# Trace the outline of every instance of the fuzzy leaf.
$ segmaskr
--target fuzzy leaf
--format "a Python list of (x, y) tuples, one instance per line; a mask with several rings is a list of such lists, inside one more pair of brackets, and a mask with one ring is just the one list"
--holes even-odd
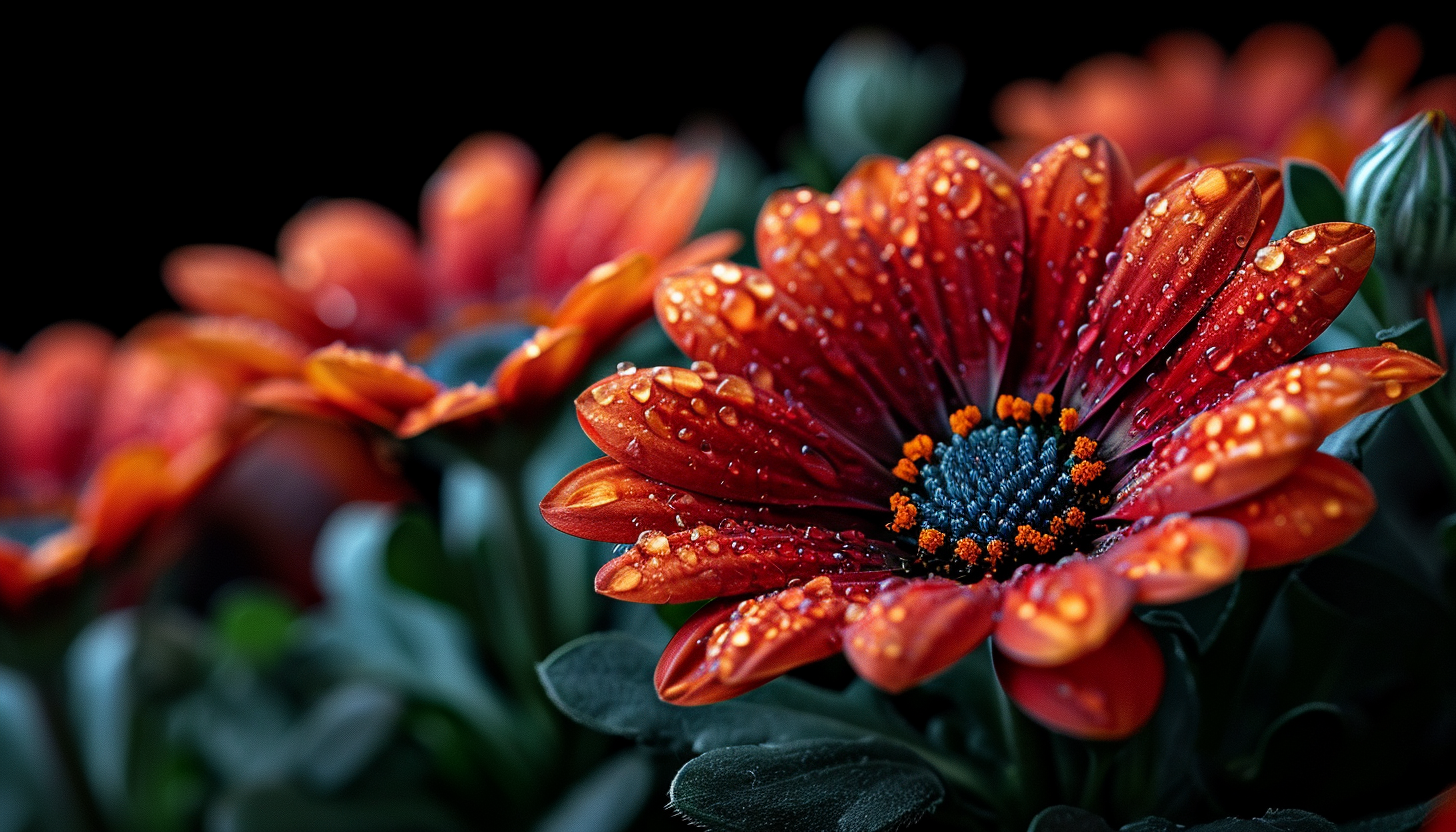
[(1028, 827), (1027, 832), (1111, 832), (1111, 827), (1102, 817), (1084, 809), (1063, 805), (1047, 807), (1034, 817)]

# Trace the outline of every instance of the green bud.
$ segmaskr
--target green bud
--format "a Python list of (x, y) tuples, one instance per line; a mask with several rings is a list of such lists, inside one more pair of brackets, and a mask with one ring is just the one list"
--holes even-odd
[(1376, 266), (1386, 277), (1422, 285), (1456, 283), (1456, 132), (1445, 112), (1429, 109), (1389, 131), (1354, 162), (1347, 180), (1348, 218), (1376, 229)]

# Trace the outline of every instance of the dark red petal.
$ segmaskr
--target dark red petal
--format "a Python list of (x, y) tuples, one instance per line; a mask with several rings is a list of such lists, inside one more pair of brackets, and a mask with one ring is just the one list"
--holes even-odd
[(850, 606), (868, 604), (887, 573), (851, 576), (819, 576), (801, 585), (739, 601), (731, 599), (712, 603), (691, 617), (666, 647), (653, 678), (661, 699), (680, 705), (706, 704), (730, 698), (767, 682), (792, 668), (833, 655), (840, 650), (842, 624)]
[(1303, 462), (1323, 438), (1359, 414), (1399, 402), (1433, 384), (1443, 373), (1436, 364), (1415, 354), (1389, 347), (1366, 347), (1317, 355), (1241, 383), (1226, 402), (1197, 416), (1155, 445), (1153, 453), (1131, 471), (1119, 489), (1118, 502), (1108, 516), (1127, 519), (1185, 511), (1199, 511), (1249, 496), (1284, 478)]
[(794, 507), (744, 503), (718, 499), (654, 481), (607, 457), (587, 464), (563, 478), (541, 501), (542, 516), (555, 528), (573, 536), (616, 543), (635, 542), (643, 532), (657, 530), (684, 530), (703, 524), (716, 527), (726, 520), (750, 522), (760, 525), (818, 525), (832, 529), (869, 530), (863, 516), (826, 509), (798, 509)]
[(860, 676), (892, 694), (907, 690), (948, 667), (980, 644), (992, 630), (999, 603), (999, 585), (991, 579), (969, 586), (938, 577), (905, 581), (877, 595), (857, 618), (853, 609), (848, 616), (853, 621), (843, 630), (844, 653)]
[(1131, 581), (1136, 589), (1135, 602), (1143, 604), (1172, 604), (1198, 597), (1237, 578), (1245, 564), (1248, 542), (1244, 529), (1237, 523), (1210, 517), (1191, 518), (1180, 514), (1125, 538), (1097, 557), (1094, 562)]
[(1064, 664), (1101, 646), (1122, 623), (1134, 603), (1134, 588), (1132, 582), (1092, 561), (1075, 556), (1051, 566), (1041, 566), (1020, 573), (1003, 588), (1002, 612), (995, 631), (996, 648), (1021, 663), (1042, 666)]
[(1273, 567), (1295, 562), (1340, 545), (1348, 540), (1370, 520), (1376, 510), (1376, 498), (1369, 484), (1360, 472), (1346, 462), (1322, 453), (1314, 453), (1288, 476), (1255, 495), (1208, 512), (1208, 516), (1228, 519), (1240, 523), (1249, 535), (1249, 551), (1246, 569)]
[(1254, 233), (1246, 249), (1247, 252), (1255, 252), (1269, 244), (1283, 209), (1284, 199), (1282, 171), (1277, 167), (1249, 160), (1243, 160), (1223, 167), (1239, 166), (1253, 173), (1259, 186), (1260, 206), (1259, 220)]
[(915, 308), (930, 345), (963, 400), (989, 407), (994, 402), (1006, 362), (1022, 281), (1025, 226), (1015, 174), (991, 151), (963, 139), (947, 137), (932, 142), (902, 166), (900, 184), (891, 200), (891, 221), (880, 240), (881, 258), (892, 266)]
[(1100, 136), (1071, 137), (1039, 153), (1021, 171), (1020, 188), (1027, 221), (1026, 273), (1022, 289), (1030, 295), (1022, 305), (1017, 344), (1025, 348), (1012, 355), (1008, 375), (1017, 381), (1016, 391), (1029, 400), (1039, 393), (1050, 391), (1065, 371), (1076, 339), (1074, 334), (1086, 318), (1088, 306), (1106, 270), (1106, 258), (1141, 205), (1133, 190), (1131, 168), (1118, 147)]
[(1234, 166), (1205, 168), (1179, 181), (1150, 204), (1128, 228), (1116, 252), (1118, 258), (1098, 292), (1085, 329), (1078, 335), (1077, 350), (1067, 374), (1066, 405), (1078, 409), (1084, 418), (1120, 388), (1196, 316), (1237, 267), (1254, 232), (1259, 216), (1258, 188), (1253, 172)]
[(818, 527), (794, 528), (730, 522), (717, 529), (705, 524), (669, 534), (655, 531), (645, 532), (634, 546), (602, 567), (595, 579), (596, 592), (621, 600), (655, 604), (691, 602), (779, 589), (796, 580), (803, 581), (822, 574), (884, 570), (889, 552), (883, 545), (856, 532), (833, 532)]
[(1105, 453), (1116, 454), (1136, 447), (1228, 396), (1238, 382), (1276, 366), (1301, 351), (1333, 321), (1355, 295), (1374, 254), (1374, 232), (1365, 226), (1348, 223), (1328, 223), (1294, 231), (1272, 245), (1257, 250), (1214, 299), (1189, 336), (1162, 367), (1147, 376), (1146, 387), (1121, 403), (1100, 438)]
[(1020, 664), (997, 651), (994, 664), (1003, 690), (1021, 709), (1038, 722), (1055, 731), (1083, 739), (1110, 740), (1126, 738), (1141, 728), (1156, 711), (1165, 681), (1164, 661), (1156, 642), (1143, 623), (1131, 618), (1100, 648), (1069, 663), (1053, 667), (1036, 667)]
[(757, 389), (743, 377), (669, 367), (627, 370), (597, 383), (577, 399), (578, 417), (589, 436), (609, 455), (650, 478), (712, 496), (751, 502), (881, 509), (899, 482), (882, 466), (802, 407), (770, 391)]
[(1135, 191), (1140, 201), (1144, 201), (1151, 195), (1164, 191), (1177, 180), (1203, 166), (1198, 160), (1190, 156), (1170, 158), (1158, 164), (1137, 178), (1135, 185)]

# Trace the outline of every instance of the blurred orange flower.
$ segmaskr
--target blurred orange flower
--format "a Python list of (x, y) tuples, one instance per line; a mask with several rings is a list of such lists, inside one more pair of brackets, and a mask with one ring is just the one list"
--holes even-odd
[(993, 104), (993, 118), (1007, 140), (997, 149), (1015, 165), (1046, 144), (1070, 133), (1096, 132), (1119, 144), (1140, 173), (1169, 158), (1191, 155), (1205, 162), (1293, 156), (1314, 160), (1343, 178), (1355, 156), (1389, 128), (1422, 109), (1435, 108), (1456, 113), (1456, 76), (1440, 76), (1411, 91), (1406, 89), (1420, 64), (1421, 40), (1410, 28), (1393, 24), (1378, 31), (1351, 65), (1338, 68), (1332, 48), (1320, 33), (1298, 24), (1274, 24), (1254, 32), (1229, 59), (1209, 36), (1187, 32), (1168, 34), (1154, 41), (1141, 59), (1119, 54), (1100, 55), (1073, 68), (1059, 84), (1029, 78), (1003, 89)]
[[(426, 187), (422, 200), (420, 237), (402, 220), (377, 205), (359, 200), (332, 200), (308, 207), (283, 228), (276, 262), (257, 252), (229, 246), (193, 246), (174, 253), (163, 268), (166, 282), (183, 307), (214, 316), (243, 316), (272, 323), (276, 339), (290, 339), (307, 347), (297, 364), (282, 363), (248, 394), (253, 404), (288, 411), (368, 421), (405, 438), (460, 420), (495, 419), (551, 401), (601, 350), (648, 316), (656, 276), (730, 253), (739, 243), (733, 233), (711, 234), (685, 246), (714, 179), (712, 155), (686, 151), (666, 138), (648, 137), (625, 142), (599, 136), (569, 153), (537, 197), (538, 165), (529, 147), (506, 135), (486, 134), (468, 140), (452, 153)], [(436, 378), (413, 361), (443, 360), (462, 350), (471, 356), (470, 381)], [(246, 356), (251, 337), (218, 338), (216, 322), (200, 319), (213, 349)]]

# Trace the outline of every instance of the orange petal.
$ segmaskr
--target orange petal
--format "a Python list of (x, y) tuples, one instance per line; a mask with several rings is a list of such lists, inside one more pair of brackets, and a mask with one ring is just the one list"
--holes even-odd
[(420, 220), (427, 247), (425, 255), (429, 277), (446, 306), (494, 297), (498, 293), (502, 271), (510, 257), (522, 247), (525, 229), (540, 174), (534, 152), (520, 140), (504, 134), (490, 133), (473, 136), (453, 150), (426, 186), (421, 203)]
[(1111, 740), (1129, 737), (1145, 724), (1157, 709), (1165, 679), (1165, 666), (1159, 647), (1146, 627), (1135, 619), (1129, 619), (1098, 649), (1066, 664), (1048, 668), (1020, 664), (999, 651), (1000, 643), (996, 641), (995, 668), (1002, 688), (1017, 705), (1036, 721), (1053, 730), (1082, 739)]
[(1039, 566), (1022, 573), (1004, 586), (1002, 612), (994, 634), (996, 648), (1023, 665), (1048, 666), (1064, 664), (1100, 647), (1124, 621), (1134, 602), (1135, 589), (1131, 581), (1079, 556), (1073, 556), (1051, 566)]
[(669, 534), (654, 531), (644, 532), (636, 544), (601, 568), (595, 579), (596, 592), (621, 600), (655, 604), (690, 602), (773, 590), (823, 574), (883, 570), (886, 566), (886, 548), (855, 532), (833, 532), (818, 528), (795, 528), (729, 523), (718, 529), (707, 525)]
[(1198, 597), (1237, 578), (1243, 567), (1248, 549), (1248, 538), (1240, 524), (1220, 519), (1176, 516), (1125, 538), (1093, 561), (1132, 582), (1135, 587), (1135, 602), (1143, 604), (1172, 604)]
[(353, 413), (328, 401), (305, 381), (293, 379), (271, 379), (262, 382), (246, 391), (242, 398), (244, 403), (264, 411), (333, 420), (348, 421), (355, 417)]
[(305, 377), (312, 387), (324, 400), (368, 421), (390, 430), (396, 427), (405, 413), (430, 401), (440, 391), (440, 386), (417, 368), (407, 364), (397, 353), (386, 355), (336, 344), (314, 352), (305, 362)]
[(1000, 606), (998, 583), (989, 579), (969, 586), (935, 577), (906, 581), (877, 595), (857, 618), (852, 610), (843, 635), (844, 653), (859, 675), (879, 687), (894, 694), (907, 690), (948, 667), (980, 644), (992, 631), (994, 614)]
[(557, 307), (552, 317), (553, 327), (581, 327), (590, 343), (597, 344), (612, 340), (647, 318), (650, 312), (656, 274), (652, 258), (644, 254), (632, 252), (595, 267), (573, 286)]
[(1135, 183), (1135, 190), (1139, 200), (1146, 200), (1150, 195), (1164, 191), (1174, 182), (1186, 175), (1199, 169), (1204, 164), (1192, 156), (1181, 156), (1168, 159), (1158, 164), (1139, 176)]
[(170, 455), (161, 447), (149, 444), (134, 444), (117, 449), (104, 458), (88, 481), (76, 511), (77, 524), (93, 543), (97, 556), (104, 559), (114, 555), (132, 540), (147, 522), (168, 505), (177, 490), (168, 470)]
[(179, 249), (168, 256), (162, 266), (163, 278), (170, 292), (185, 309), (225, 317), (243, 317), (270, 321), (313, 347), (323, 346), (338, 338), (341, 332), (321, 321), (308, 294), (286, 284), (274, 260), (260, 253), (236, 246), (196, 245)]
[(400, 421), (395, 431), (400, 438), (410, 438), (442, 425), (483, 417), (498, 415), (500, 408), (500, 398), (496, 390), (490, 387), (482, 388), (472, 382), (459, 387), (441, 392), (425, 404), (408, 411)]
[(583, 370), (592, 357), (591, 344), (580, 326), (542, 327), (530, 339), (507, 355), (495, 369), (491, 383), (505, 408), (522, 408), (541, 405), (562, 394)]
[(254, 318), (209, 316), (197, 318), (164, 321), (150, 326), (145, 324), (133, 332), (131, 339), (147, 347), (163, 352), (188, 367), (227, 381), (230, 387), (237, 387), (268, 378), (298, 376), (309, 350), (305, 343), (271, 322)]
[(48, 587), (76, 579), (90, 554), (97, 548), (94, 539), (88, 529), (73, 524), (40, 540), (31, 550), (20, 554), (20, 560), (9, 567), (15, 570), (11, 589), (14, 606), (18, 606)]
[(579, 537), (616, 543), (635, 542), (643, 532), (658, 530), (682, 530), (705, 524), (716, 528), (726, 519), (762, 525), (822, 525), (827, 528), (865, 530), (871, 527), (859, 516), (822, 509), (803, 510), (790, 506), (779, 506), (723, 500), (656, 482), (609, 458), (590, 462), (563, 478), (542, 500), (541, 511), (545, 520), (560, 531)]
[(693, 616), (670, 642), (658, 665), (654, 679), (660, 698), (679, 705), (706, 704), (730, 698), (765, 683), (795, 667), (833, 655), (840, 650), (840, 629), (850, 605), (868, 603), (884, 574), (868, 578), (818, 576), (807, 583), (741, 601), (726, 600), (710, 604)]
[(1208, 516), (1235, 520), (1246, 529), (1249, 541), (1249, 554), (1246, 569), (1267, 568), (1295, 562), (1340, 545), (1355, 535), (1372, 517), (1376, 508), (1376, 498), (1369, 484), (1360, 472), (1348, 463), (1322, 453), (1314, 453), (1288, 476), (1255, 495), (1208, 512)]

